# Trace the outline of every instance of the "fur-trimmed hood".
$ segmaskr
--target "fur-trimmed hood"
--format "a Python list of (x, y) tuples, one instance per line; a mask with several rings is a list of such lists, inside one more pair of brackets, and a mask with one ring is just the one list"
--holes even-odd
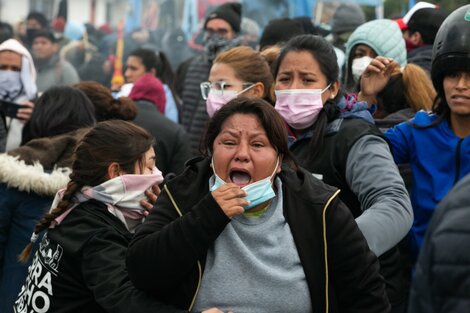
[(25, 145), (18, 148), (7, 153), (0, 154), (0, 183), (4, 183), (11, 188), (16, 188), (21, 191), (32, 192), (45, 196), (54, 196), (59, 189), (65, 188), (69, 180), (69, 176), (72, 171), (71, 169), (73, 152), (77, 143), (89, 129), (81, 129), (75, 131), (53, 137), (36, 139), (29, 142)]
[(17, 156), (13, 156), (6, 154), (0, 154), (0, 182), (6, 183), (9, 188), (16, 188), (21, 191), (32, 192), (45, 196), (53, 196), (61, 189), (67, 185), (71, 171), (69, 167), (56, 168), (50, 172), (46, 172), (43, 167), (39, 162), (35, 162), (32, 166), (27, 164)]

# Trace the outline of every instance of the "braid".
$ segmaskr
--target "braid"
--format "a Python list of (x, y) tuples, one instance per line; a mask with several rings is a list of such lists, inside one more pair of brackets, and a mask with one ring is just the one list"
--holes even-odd
[(52, 222), (59, 216), (72, 206), (72, 197), (83, 187), (72, 180), (68, 183), (62, 199), (58, 204), (57, 207), (45, 214), (43, 218), (36, 224), (34, 231), (32, 235), (31, 240), (18, 257), (19, 261), (24, 263), (27, 262), (31, 253), (32, 247), (41, 232), (49, 227)]
[(72, 173), (62, 198), (58, 205), (45, 215), (36, 225), (29, 244), (24, 249), (18, 258), (21, 262), (27, 262), (31, 253), (33, 245), (37, 239), (40, 233), (49, 228), (56, 218), (61, 215), (73, 206), (73, 197), (85, 186), (96, 186), (102, 183), (108, 179), (107, 172), (109, 165), (113, 162), (118, 163), (123, 172), (130, 173), (134, 173), (135, 164), (143, 158), (145, 154), (152, 146), (154, 142), (154, 138), (147, 132), (141, 128), (129, 122), (118, 120), (99, 122), (95, 127), (88, 131), (75, 148), (72, 166)]

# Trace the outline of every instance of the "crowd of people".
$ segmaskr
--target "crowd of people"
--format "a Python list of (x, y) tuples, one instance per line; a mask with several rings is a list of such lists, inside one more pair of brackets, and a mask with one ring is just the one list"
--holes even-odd
[(115, 34), (109, 28), (73, 23), (50, 23), (42, 13), (30, 12), (24, 23), (26, 30), (16, 33), (6, 22), (0, 25), (0, 312), (206, 312), (390, 312), (395, 313), (466, 312), (470, 304), (470, 240), (468, 188), (470, 173), (470, 4), (447, 13), (431, 3), (419, 2), (403, 18), (367, 20), (358, 5), (341, 4), (333, 16), (330, 30), (314, 24), (306, 17), (272, 19), (261, 31), (243, 19), (243, 6), (237, 2), (227, 2), (208, 11), (201, 30), (203, 49), (180, 63), (163, 51), (158, 33), (139, 28), (124, 35), (121, 80)]

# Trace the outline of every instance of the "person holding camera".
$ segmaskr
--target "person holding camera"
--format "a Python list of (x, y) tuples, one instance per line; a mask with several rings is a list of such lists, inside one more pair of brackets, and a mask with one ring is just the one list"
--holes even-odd
[(31, 101), (36, 97), (37, 89), (35, 82), (36, 76), (36, 72), (31, 55), (25, 47), (15, 39), (8, 39), (0, 45), (0, 100), (2, 103), (0, 113), (0, 152), (3, 152), (14, 149), (20, 145), (22, 136), (22, 131), (25, 121), (29, 120), (33, 110), (34, 105)]

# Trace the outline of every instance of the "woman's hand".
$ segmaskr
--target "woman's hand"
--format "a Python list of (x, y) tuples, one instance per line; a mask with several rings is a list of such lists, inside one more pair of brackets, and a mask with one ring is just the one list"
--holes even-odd
[(153, 188), (146, 191), (145, 190), (145, 194), (147, 198), (146, 200), (141, 200), (140, 203), (143, 208), (147, 210), (147, 215), (148, 213), (148, 211), (153, 208), (154, 204), (155, 204), (157, 199), (161, 192), (161, 191), (158, 185), (154, 185), (151, 187)]
[(30, 120), (31, 116), (33, 112), (34, 107), (34, 103), (30, 101), (27, 101), (21, 104), (22, 105), (26, 107), (17, 110), (16, 118), (20, 120), (24, 123), (25, 123)]
[(243, 206), (249, 205), (249, 202), (245, 199), (241, 198), (246, 196), (246, 192), (237, 185), (232, 183), (228, 183), (221, 186), (217, 190), (212, 191), (212, 195), (218, 204), (222, 209), (227, 216), (227, 217), (231, 218), (244, 212)]
[(398, 64), (392, 59), (380, 56), (378, 56), (369, 64), (364, 72), (361, 77), (361, 90), (359, 100), (364, 100), (371, 104), (370, 102), (375, 103), (377, 94), (385, 87), (389, 80), (393, 71)]
[[(224, 312), (216, 308), (212, 308), (201, 312), (202, 313), (224, 313)], [(228, 311), (227, 313), (233, 313), (232, 311)]]

